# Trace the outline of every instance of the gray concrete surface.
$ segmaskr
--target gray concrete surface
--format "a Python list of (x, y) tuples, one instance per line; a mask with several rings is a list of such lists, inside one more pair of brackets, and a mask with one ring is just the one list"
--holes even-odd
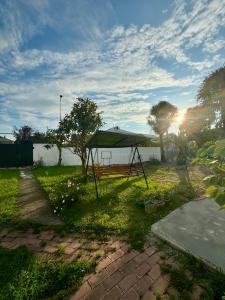
[(220, 210), (219, 205), (210, 199), (204, 199), (202, 200), (190, 202), (177, 209), (164, 218), (153, 225), (151, 231), (160, 238), (166, 241), (177, 248), (189, 253), (202, 260), (212, 267), (220, 270), (225, 273), (225, 210)]

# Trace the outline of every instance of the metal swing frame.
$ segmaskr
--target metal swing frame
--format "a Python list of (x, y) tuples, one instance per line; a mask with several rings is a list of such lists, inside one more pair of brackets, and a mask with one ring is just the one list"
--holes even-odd
[[(132, 172), (132, 168), (133, 166), (136, 168), (134, 161), (136, 153), (137, 153), (138, 158), (141, 168), (142, 173), (144, 177), (147, 189), (149, 188), (147, 179), (143, 165), (143, 164), (138, 147), (139, 146), (135, 145), (135, 148), (133, 153), (131, 162), (130, 164), (128, 176), (123, 176), (126, 177), (128, 181), (130, 177)], [(92, 173), (94, 178), (96, 195), (97, 199), (99, 199), (98, 185), (97, 182), (96, 170), (94, 162), (93, 149), (94, 148), (90, 147), (88, 149), (88, 155), (86, 167), (86, 179), (88, 174), (89, 161), (91, 157), (92, 169)], [(139, 175), (137, 171), (137, 176)]]

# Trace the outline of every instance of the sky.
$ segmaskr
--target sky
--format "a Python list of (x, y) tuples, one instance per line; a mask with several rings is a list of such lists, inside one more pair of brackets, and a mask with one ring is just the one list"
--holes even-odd
[(152, 106), (162, 100), (169, 101), (183, 111), (188, 107), (196, 105), (196, 95), (203, 78), (217, 68), (224, 65), (225, 59), (225, 0), (123, 0), (0, 0), (0, 132), (11, 132), (14, 126), (28, 125), (36, 130), (44, 131), (48, 128), (56, 128), (59, 120), (59, 95), (62, 94), (62, 115), (68, 113), (77, 97), (88, 97), (96, 102), (105, 122), (104, 129), (116, 126), (135, 132), (152, 133), (151, 129), (147, 124), (147, 117)]

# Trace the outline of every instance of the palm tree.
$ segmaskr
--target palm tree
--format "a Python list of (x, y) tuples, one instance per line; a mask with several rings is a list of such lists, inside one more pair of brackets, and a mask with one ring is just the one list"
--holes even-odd
[(204, 80), (200, 87), (197, 97), (198, 102), (202, 105), (209, 108), (213, 113), (214, 115), (214, 120), (212, 121), (216, 121), (217, 125), (217, 127), (223, 128), (225, 131), (225, 66), (223, 66), (212, 73), (207, 77)]
[(166, 101), (161, 101), (156, 105), (152, 106), (150, 113), (148, 117), (148, 123), (152, 128), (156, 134), (159, 134), (160, 139), (161, 159), (164, 163), (166, 161), (164, 147), (163, 140), (163, 136), (168, 130), (172, 122), (177, 114), (177, 107)]

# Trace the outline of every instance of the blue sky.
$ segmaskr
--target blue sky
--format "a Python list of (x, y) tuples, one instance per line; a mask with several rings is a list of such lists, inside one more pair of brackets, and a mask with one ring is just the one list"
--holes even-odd
[(89, 97), (96, 101), (106, 123), (105, 128), (117, 125), (124, 129), (139, 132), (151, 133), (146, 121), (151, 106), (162, 100), (166, 100), (178, 106), (181, 110), (196, 104), (196, 93), (203, 78), (213, 70), (223, 65), (225, 61), (225, 0), (201, 0), (195, 1), (165, 0), (1, 0), (0, 5), (0, 132), (11, 132), (13, 126), (29, 125), (40, 131), (56, 127), (59, 116), (59, 95), (63, 94), (62, 114), (69, 112), (75, 97)]

